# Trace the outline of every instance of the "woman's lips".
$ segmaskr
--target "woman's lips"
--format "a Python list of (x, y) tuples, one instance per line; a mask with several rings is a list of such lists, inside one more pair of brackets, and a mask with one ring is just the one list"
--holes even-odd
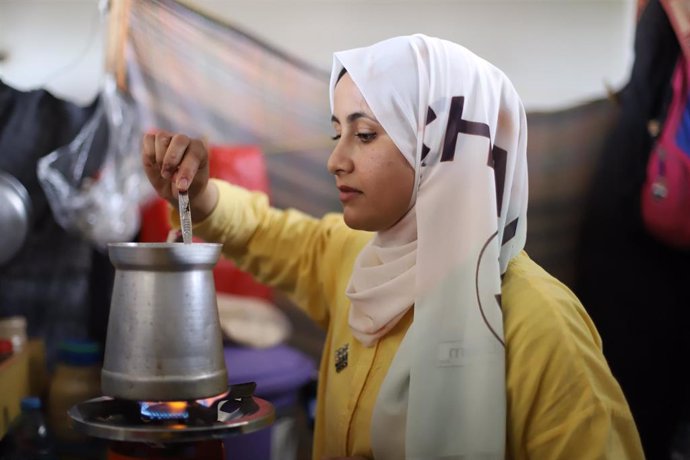
[(339, 194), (339, 198), (342, 203), (346, 203), (362, 193), (359, 190), (345, 186), (338, 186)]

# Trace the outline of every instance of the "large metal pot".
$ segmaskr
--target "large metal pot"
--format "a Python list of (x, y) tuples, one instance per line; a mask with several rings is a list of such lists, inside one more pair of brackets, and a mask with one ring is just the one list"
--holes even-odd
[(32, 210), (31, 200), (27, 190), (20, 181), (8, 173), (0, 170), (0, 235), (2, 235), (2, 244), (0, 244), (0, 267), (14, 258), (24, 245), (29, 233)]
[(227, 375), (212, 270), (220, 255), (221, 245), (206, 243), (117, 243), (109, 245), (109, 256), (116, 270), (112, 296), (101, 385), (103, 393), (108, 396), (142, 401), (193, 400), (217, 395), (227, 390)]

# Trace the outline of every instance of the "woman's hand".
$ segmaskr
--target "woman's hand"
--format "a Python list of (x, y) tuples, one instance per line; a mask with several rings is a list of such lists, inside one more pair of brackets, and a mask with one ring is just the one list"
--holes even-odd
[(190, 138), (183, 134), (175, 134), (164, 131), (148, 132), (144, 135), (142, 145), (142, 161), (147, 177), (159, 196), (165, 199), (177, 208), (178, 192), (188, 192), (190, 201), (193, 222), (203, 220), (215, 207), (218, 197), (216, 186), (209, 186), (209, 165), (207, 148), (201, 140)]

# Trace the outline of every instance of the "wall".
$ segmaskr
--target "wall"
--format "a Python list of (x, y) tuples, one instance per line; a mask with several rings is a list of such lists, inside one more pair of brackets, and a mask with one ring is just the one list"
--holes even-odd
[[(444, 37), (463, 44), (503, 69), (514, 83), (528, 110), (545, 110), (565, 107), (604, 96), (607, 85), (617, 90), (626, 81), (631, 66), (635, 8), (635, 0), (223, 0), (193, 0), (196, 4), (212, 14), (225, 19), (277, 47), (300, 57), (325, 70), (330, 69), (331, 51), (364, 45), (390, 36), (418, 32)], [(80, 103), (88, 103), (97, 93), (102, 78), (105, 20), (98, 9), (105, 10), (106, 0), (0, 0), (0, 52), (7, 56), (0, 63), (0, 78), (21, 90), (45, 86), (59, 96)]]
[(47, 87), (58, 96), (83, 104), (89, 102), (98, 93), (104, 66), (103, 56), (106, 25), (105, 17), (99, 11), (99, 2), (95, 0), (0, 0), (0, 53), (6, 56), (0, 63), (0, 78), (17, 89), (26, 90), (41, 87)]

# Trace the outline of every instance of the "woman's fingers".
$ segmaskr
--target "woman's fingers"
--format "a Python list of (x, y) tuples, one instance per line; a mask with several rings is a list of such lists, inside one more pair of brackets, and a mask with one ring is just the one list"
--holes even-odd
[(187, 151), (190, 145), (190, 138), (183, 134), (176, 134), (171, 137), (164, 135), (160, 141), (161, 149), (164, 145), (166, 149), (161, 162), (161, 174), (163, 178), (170, 179), (175, 174), (184, 158), (187, 156)]
[(171, 134), (164, 131), (158, 131), (154, 136), (155, 158), (155, 162), (161, 169), (163, 164), (166, 153), (171, 140), (172, 136)]
[(144, 165), (147, 169), (152, 167), (156, 164), (155, 153), (155, 134), (148, 133), (143, 136), (142, 143), (142, 158)]
[(176, 200), (178, 191), (190, 191), (190, 198), (204, 190), (208, 181), (208, 155), (206, 147), (202, 141), (197, 139), (192, 139), (183, 134), (175, 134), (163, 131), (149, 132), (144, 135), (142, 143), (142, 161), (149, 180), (160, 195), (170, 201)]
[(184, 156), (179, 164), (177, 168), (177, 173), (175, 177), (175, 184), (178, 190), (186, 192), (192, 184), (199, 173), (199, 185), (203, 187), (208, 179), (208, 174), (206, 166), (208, 163), (208, 154), (206, 150), (206, 146), (198, 139), (192, 139), (189, 143)]
[(155, 134), (148, 133), (144, 135), (142, 142), (142, 162), (146, 175), (156, 191), (160, 193), (165, 188), (165, 179), (161, 177), (160, 171), (160, 167), (157, 163), (156, 157), (155, 138)]

